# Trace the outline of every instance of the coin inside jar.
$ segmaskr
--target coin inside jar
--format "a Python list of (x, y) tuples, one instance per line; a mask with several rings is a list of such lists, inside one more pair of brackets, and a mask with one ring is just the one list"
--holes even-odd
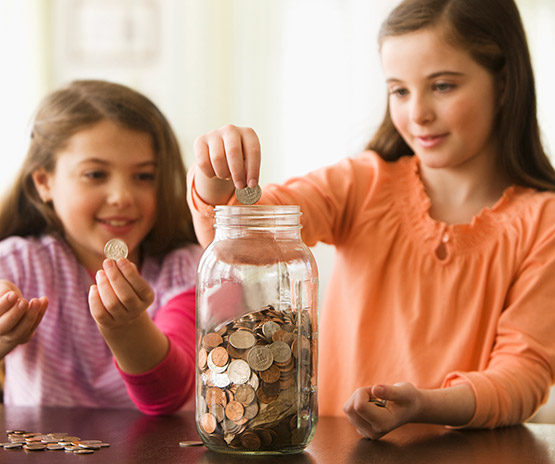
[(120, 258), (126, 258), (128, 255), (128, 248), (125, 242), (119, 239), (111, 239), (105, 244), (104, 251), (106, 258), (114, 260), (118, 260)]
[(255, 203), (260, 199), (262, 192), (260, 185), (253, 188), (247, 187), (240, 189), (236, 189), (235, 192), (236, 197), (239, 202), (246, 205), (251, 205)]

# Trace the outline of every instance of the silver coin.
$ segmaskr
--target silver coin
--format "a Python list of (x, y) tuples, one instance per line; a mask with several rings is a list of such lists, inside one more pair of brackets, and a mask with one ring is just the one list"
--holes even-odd
[(72, 451), (74, 455), (75, 454), (91, 454), (95, 452), (96, 451), (92, 449), (88, 449), (80, 448)]
[(387, 404), (386, 400), (382, 399), (375, 398), (371, 398), (370, 401), (372, 403), (376, 405), (377, 406), (385, 408), (387, 405)]
[(236, 197), (239, 202), (246, 205), (251, 205), (255, 203), (260, 199), (262, 192), (260, 185), (253, 188), (247, 187), (240, 189), (236, 189), (235, 192)]
[(182, 447), (188, 447), (203, 446), (203, 442), (202, 441), (190, 440), (186, 440), (184, 441), (180, 441), (179, 444)]
[(111, 239), (105, 244), (104, 251), (106, 258), (114, 260), (118, 260), (120, 258), (126, 258), (128, 255), (128, 248), (126, 244), (122, 240), (118, 239)]
[(63, 450), (65, 449), (64, 446), (56, 444), (48, 444), (46, 448), (48, 450)]

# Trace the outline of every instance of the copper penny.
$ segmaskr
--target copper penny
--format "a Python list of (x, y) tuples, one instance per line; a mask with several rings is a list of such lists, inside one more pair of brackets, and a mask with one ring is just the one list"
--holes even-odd
[(226, 407), (225, 410), (226, 417), (230, 420), (235, 422), (240, 420), (243, 416), (244, 412), (244, 407), (240, 402), (236, 401), (230, 401)]
[(211, 332), (206, 334), (203, 338), (203, 344), (208, 350), (215, 348), (220, 345), (223, 341), (222, 337), (218, 334), (214, 332)]
[(277, 382), (280, 378), (281, 373), (279, 368), (277, 365), (273, 364), (267, 369), (259, 372), (259, 376), (262, 381), (266, 383), (273, 383)]
[(222, 346), (218, 346), (211, 351), (211, 357), (212, 361), (215, 365), (219, 367), (223, 367), (227, 365), (229, 358), (228, 352)]
[(205, 397), (206, 402), (209, 407), (215, 404), (219, 404), (223, 406), (227, 403), (226, 396), (225, 392), (221, 389), (217, 387), (212, 387), (207, 390)]
[(213, 415), (209, 413), (205, 413), (201, 418), (201, 426), (204, 431), (209, 434), (213, 433), (216, 429), (217, 424), (216, 419)]

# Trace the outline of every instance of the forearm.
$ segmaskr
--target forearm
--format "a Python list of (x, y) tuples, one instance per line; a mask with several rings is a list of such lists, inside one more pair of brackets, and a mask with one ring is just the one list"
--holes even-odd
[(128, 374), (118, 367), (125, 383), (130, 397), (137, 407), (146, 414), (171, 414), (181, 407), (185, 401), (191, 397), (194, 388), (195, 366), (195, 289), (191, 288), (175, 297), (171, 300), (157, 312), (154, 321), (156, 325), (167, 337), (169, 341), (169, 350), (164, 359), (151, 370), (143, 374)]
[(125, 327), (111, 328), (99, 328), (102, 334), (109, 347), (112, 352), (117, 363), (121, 370), (130, 374), (139, 374), (150, 370), (163, 360), (167, 353), (169, 346), (169, 342), (166, 336), (154, 323), (146, 311), (131, 324)]
[(459, 426), (467, 424), (473, 416), (476, 408), (476, 401), (471, 387), (467, 384), (459, 384), (448, 388), (424, 390), (424, 389), (419, 390), (419, 405), (414, 418), (411, 422), (430, 423), (455, 426)]

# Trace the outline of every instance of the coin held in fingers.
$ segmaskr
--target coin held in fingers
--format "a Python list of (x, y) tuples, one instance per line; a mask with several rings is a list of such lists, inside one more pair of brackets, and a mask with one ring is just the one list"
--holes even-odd
[(371, 403), (376, 404), (374, 405), (384, 408), (382, 407), (386, 407), (387, 403), (386, 400), (377, 398), (371, 398), (370, 401)]
[(247, 187), (240, 189), (236, 189), (235, 192), (236, 197), (240, 203), (247, 205), (251, 205), (255, 203), (260, 199), (262, 192), (260, 185), (253, 188)]
[(118, 260), (120, 258), (126, 258), (128, 255), (128, 248), (125, 242), (119, 239), (111, 239), (105, 244), (104, 251), (106, 258), (114, 260)]

